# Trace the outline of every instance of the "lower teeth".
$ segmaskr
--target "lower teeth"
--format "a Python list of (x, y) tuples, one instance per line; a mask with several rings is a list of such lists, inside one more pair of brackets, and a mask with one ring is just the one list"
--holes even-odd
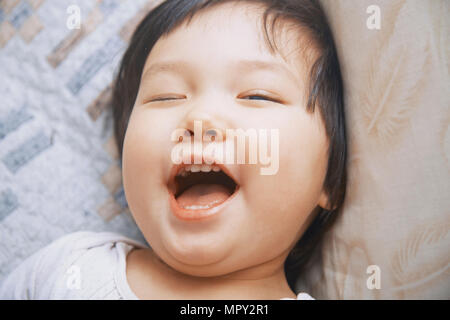
[(221, 201), (213, 201), (213, 202), (207, 205), (201, 206), (203, 205), (197, 205), (183, 206), (184, 209), (190, 210), (207, 209), (211, 208), (211, 207), (220, 202)]

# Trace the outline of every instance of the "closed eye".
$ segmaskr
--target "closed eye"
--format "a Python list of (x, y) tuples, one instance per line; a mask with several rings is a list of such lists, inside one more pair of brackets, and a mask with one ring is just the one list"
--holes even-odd
[(184, 97), (176, 96), (166, 96), (164, 97), (157, 97), (150, 100), (149, 102), (150, 102), (167, 101), (183, 99), (187, 98), (183, 96)]
[(270, 102), (281, 103), (282, 103), (282, 101), (278, 99), (270, 97), (263, 95), (250, 95), (246, 96), (239, 99), (250, 100), (268, 101)]
[(174, 100), (178, 98), (157, 98), (152, 100), (150, 101), (152, 102), (161, 101), (165, 101)]
[(241, 99), (245, 99), (248, 98), (250, 100), (263, 100), (274, 101), (268, 97), (259, 95), (252, 95), (248, 96)]

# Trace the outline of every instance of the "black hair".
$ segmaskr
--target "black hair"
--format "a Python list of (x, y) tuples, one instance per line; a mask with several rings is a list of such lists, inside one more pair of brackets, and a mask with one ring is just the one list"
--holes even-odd
[[(314, 112), (316, 105), (324, 123), (329, 144), (328, 153), (328, 165), (323, 187), (328, 196), (328, 209), (317, 206), (313, 213), (314, 218), (304, 233), (287, 256), (284, 266), (287, 281), (291, 289), (295, 292), (295, 282), (317, 248), (324, 234), (332, 225), (338, 216), (344, 203), (347, 178), (347, 148), (342, 77), (337, 53), (332, 33), (327, 18), (321, 5), (317, 0), (239, 0), (240, 3), (244, 2), (264, 5), (265, 10), (263, 16), (263, 32), (272, 52), (276, 47), (276, 43), (270, 40), (275, 38), (276, 23), (281, 17), (282, 21), (292, 21), (305, 32), (315, 52), (308, 75), (307, 99), (307, 111)], [(115, 137), (120, 156), (122, 156), (123, 143), (130, 115), (136, 99), (144, 66), (148, 55), (159, 38), (169, 33), (185, 21), (189, 22), (195, 14), (205, 8), (235, 0), (166, 0), (150, 11), (137, 27), (122, 60), (113, 86), (112, 107)], [(270, 29), (272, 37), (269, 36)]]

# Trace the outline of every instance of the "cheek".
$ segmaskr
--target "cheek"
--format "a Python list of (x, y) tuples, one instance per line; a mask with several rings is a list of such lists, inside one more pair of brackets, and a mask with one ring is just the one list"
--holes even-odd
[(169, 119), (174, 117), (163, 112), (157, 112), (140, 107), (141, 109), (134, 110), (130, 118), (125, 137), (123, 155), (123, 162), (124, 168), (130, 172), (138, 173), (138, 176), (133, 177), (137, 179), (149, 176), (159, 176), (159, 182), (161, 179), (161, 170), (167, 169), (170, 164), (170, 157), (172, 144), (171, 140), (172, 127)]
[(171, 154), (166, 149), (170, 147), (170, 135), (166, 134), (164, 124), (161, 123), (157, 124), (154, 116), (148, 112), (133, 112), (128, 125), (124, 142), (123, 155), (123, 183), (128, 203), (133, 214), (138, 219), (144, 214), (157, 210), (156, 206), (160, 206), (163, 198), (162, 192), (166, 190), (163, 186), (165, 180), (162, 172), (168, 172), (169, 162), (170, 158), (166, 156)]
[(157, 145), (158, 140), (153, 132), (149, 129), (148, 125), (142, 117), (136, 116), (131, 118), (127, 130), (124, 142), (123, 156), (124, 178), (129, 178), (133, 180), (133, 185), (149, 174), (152, 174), (152, 168), (158, 158), (158, 151), (161, 147)]
[(274, 175), (262, 176), (259, 172), (259, 168), (249, 168), (247, 179), (247, 187), (245, 191), (249, 212), (255, 216), (261, 234), (274, 234), (274, 240), (285, 242), (287, 246), (296, 237), (307, 218), (317, 205), (321, 192), (327, 164), (325, 137), (310, 118), (306, 116), (299, 122), (297, 116), (296, 123), (280, 126), (279, 155), (279, 171)]

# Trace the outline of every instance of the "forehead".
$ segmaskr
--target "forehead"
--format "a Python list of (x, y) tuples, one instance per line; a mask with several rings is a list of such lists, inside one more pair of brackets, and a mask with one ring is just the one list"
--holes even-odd
[(298, 28), (291, 28), (288, 21), (282, 28), (277, 28), (276, 39), (277, 50), (271, 50), (264, 33), (263, 18), (265, 6), (255, 3), (232, 1), (210, 7), (197, 12), (190, 21), (185, 21), (167, 35), (163, 36), (156, 42), (149, 55), (144, 70), (148, 69), (149, 65), (157, 64), (164, 61), (189, 61), (193, 64), (199, 63), (204, 66), (211, 65), (222, 65), (229, 61), (263, 61), (277, 65), (283, 65), (297, 75), (305, 71), (300, 54), (301, 48)]

